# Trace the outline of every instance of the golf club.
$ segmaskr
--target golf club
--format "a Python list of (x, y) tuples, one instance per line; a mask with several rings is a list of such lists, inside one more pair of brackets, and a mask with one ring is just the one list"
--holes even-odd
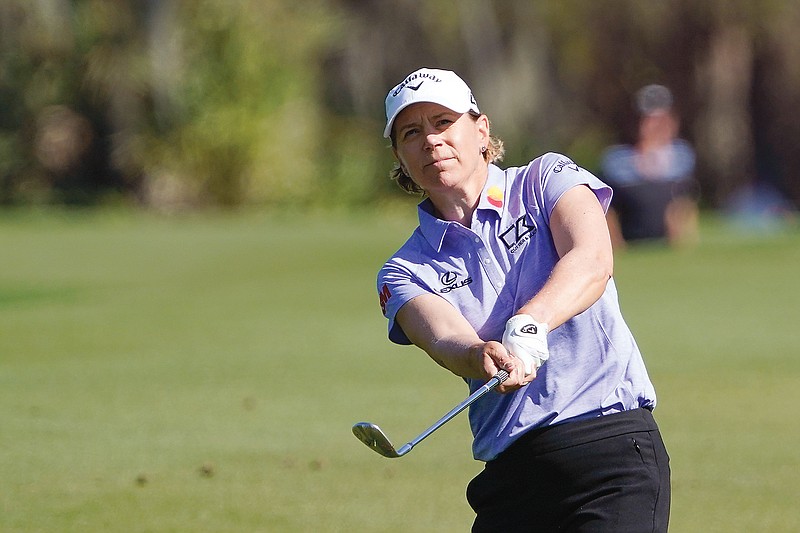
[(510, 375), (504, 370), (500, 370), (485, 384), (451, 410), (416, 438), (396, 449), (386, 435), (377, 425), (367, 422), (360, 422), (355, 424), (352, 429), (354, 435), (366, 445), (381, 455), (388, 458), (396, 458), (407, 454), (416, 445), (477, 400), (506, 380)]

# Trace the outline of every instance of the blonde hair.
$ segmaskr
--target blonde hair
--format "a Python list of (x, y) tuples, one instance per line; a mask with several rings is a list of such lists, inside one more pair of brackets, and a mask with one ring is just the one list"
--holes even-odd
[[(394, 166), (389, 175), (391, 179), (397, 183), (399, 187), (408, 193), (415, 194), (424, 195), (425, 191), (410, 178), (403, 170), (399, 162), (395, 162)], [(482, 155), (487, 164), (501, 161), (505, 152), (503, 141), (496, 137), (490, 135), (488, 145)], [(391, 135), (392, 146), (396, 148), (396, 139), (393, 131)], [(471, 115), (476, 121), (478, 117)]]

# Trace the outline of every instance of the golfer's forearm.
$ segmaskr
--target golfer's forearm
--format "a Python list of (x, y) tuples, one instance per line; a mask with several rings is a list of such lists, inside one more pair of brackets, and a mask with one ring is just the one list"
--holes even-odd
[(472, 327), (462, 315), (456, 312), (452, 305), (437, 295), (421, 295), (404, 304), (397, 313), (396, 320), (406, 334), (410, 341), (423, 350), (441, 366), (462, 377), (480, 378), (484, 376), (482, 353), (484, 344)]
[(484, 343), (476, 337), (464, 336), (446, 338), (433, 340), (420, 346), (429, 356), (441, 366), (461, 377), (470, 378), (480, 378), (485, 376), (482, 364), (482, 348)]
[(529, 314), (536, 320), (547, 324), (551, 331), (576, 315), (586, 310), (601, 297), (612, 274), (611, 262), (595, 257), (586, 257), (577, 249), (563, 257), (556, 266), (547, 282), (535, 297), (520, 308), (519, 313)]
[(594, 304), (602, 295), (613, 271), (613, 251), (604, 212), (594, 193), (586, 186), (574, 187), (563, 194), (551, 213), (550, 226), (554, 244), (560, 257), (543, 288), (517, 312), (531, 315), (536, 320), (547, 324), (553, 330)]

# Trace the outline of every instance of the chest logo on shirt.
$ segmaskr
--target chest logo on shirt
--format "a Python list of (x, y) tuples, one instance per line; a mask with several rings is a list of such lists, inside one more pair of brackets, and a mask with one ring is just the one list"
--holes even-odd
[(460, 280), (457, 273), (451, 271), (447, 271), (440, 276), (440, 281), (443, 286), (439, 292), (445, 294), (450, 292), (453, 290), (469, 285), (473, 281), (471, 277), (466, 277)]
[(525, 214), (516, 220), (513, 225), (503, 232), (499, 237), (506, 247), (511, 253), (515, 253), (522, 245), (530, 239), (532, 235), (536, 233), (537, 227), (534, 222), (527, 222)]
[(496, 186), (492, 186), (487, 190), (487, 194), (486, 198), (489, 203), (495, 207), (502, 208), (503, 204), (503, 190)]

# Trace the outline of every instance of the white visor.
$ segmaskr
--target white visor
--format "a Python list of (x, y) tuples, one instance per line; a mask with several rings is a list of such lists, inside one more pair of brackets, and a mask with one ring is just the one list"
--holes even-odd
[(384, 138), (390, 138), (394, 121), (401, 111), (412, 104), (424, 102), (439, 104), (457, 113), (471, 112), (475, 114), (480, 114), (476, 101), (469, 87), (458, 75), (451, 71), (435, 69), (423, 68), (410, 74), (399, 84), (388, 93), (385, 102), (387, 121), (384, 132)]

